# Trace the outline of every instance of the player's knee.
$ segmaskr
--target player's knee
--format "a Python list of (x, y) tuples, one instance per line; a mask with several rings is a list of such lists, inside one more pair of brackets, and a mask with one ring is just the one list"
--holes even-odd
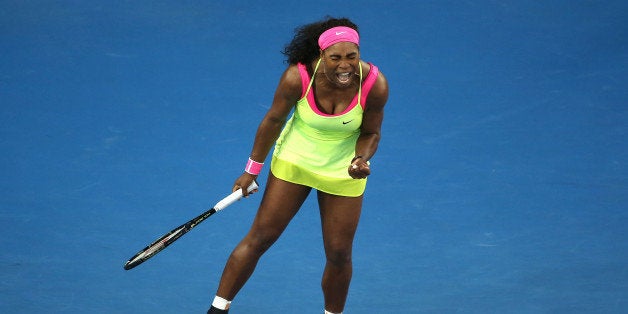
[(341, 267), (343, 266), (350, 265), (352, 261), (352, 256), (350, 247), (349, 249), (341, 247), (334, 248), (328, 248), (326, 251), (326, 257), (327, 263), (337, 266)]
[(267, 251), (277, 239), (279, 237), (280, 233), (269, 231), (259, 232), (251, 233), (243, 243), (246, 248), (251, 254), (260, 255)]

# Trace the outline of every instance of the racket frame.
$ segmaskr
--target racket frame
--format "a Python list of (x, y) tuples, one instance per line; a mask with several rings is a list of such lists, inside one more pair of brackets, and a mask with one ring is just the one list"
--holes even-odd
[[(238, 189), (218, 202), (210, 209), (206, 211), (187, 222), (172, 230), (150, 244), (136, 254), (127, 261), (124, 266), (124, 270), (129, 270), (139, 265), (152, 257), (173, 243), (192, 229), (215, 213), (225, 208), (243, 197), (242, 189)], [(259, 188), (257, 182), (253, 181), (251, 185), (246, 189), (249, 193)]]

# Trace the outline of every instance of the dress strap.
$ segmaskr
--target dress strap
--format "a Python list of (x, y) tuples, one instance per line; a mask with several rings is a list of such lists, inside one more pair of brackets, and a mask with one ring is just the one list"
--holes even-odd
[(363, 109), (366, 107), (364, 106), (366, 105), (362, 104), (362, 96), (361, 98), (362, 92), (362, 78), (363, 74), (361, 61), (359, 61), (359, 82), (358, 99), (357, 97), (358, 102)]
[(319, 58), (319, 59), (312, 74), (312, 76), (309, 83), (307, 88), (303, 96), (307, 96), (311, 89), (312, 85), (313, 84), (315, 75), (322, 59)]

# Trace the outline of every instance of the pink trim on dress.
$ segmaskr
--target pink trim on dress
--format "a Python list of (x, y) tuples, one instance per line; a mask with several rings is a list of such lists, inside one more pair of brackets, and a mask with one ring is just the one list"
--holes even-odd
[(321, 116), (329, 117), (340, 116), (350, 111), (356, 106), (358, 102), (358, 97), (356, 92), (356, 94), (352, 100), (349, 106), (342, 112), (338, 114), (331, 114), (325, 113), (321, 111), (320, 110), (316, 104), (314, 94), (310, 89), (310, 93), (307, 95), (308, 103), (309, 104), (311, 109), (317, 114)]
[(301, 98), (303, 98), (306, 94), (310, 79), (306, 66), (304, 64), (298, 63), (297, 65), (300, 75), (302, 83), (302, 93)]
[(362, 86), (362, 98), (360, 102), (363, 109), (367, 108), (366, 107), (366, 103), (367, 97), (375, 83), (377, 79), (379, 72), (378, 67), (370, 63), (368, 63), (370, 66), (370, 70)]
[[(379, 72), (377, 66), (376, 66), (369, 62), (370, 68), (369, 72), (362, 85), (361, 97), (360, 104), (363, 110), (366, 108), (366, 100), (369, 93), (376, 81)], [(356, 93), (349, 106), (340, 114), (328, 114), (321, 111), (316, 104), (314, 94), (311, 90), (307, 95), (307, 99), (311, 109), (318, 115), (328, 117), (340, 116), (352, 110), (358, 103), (358, 93)], [(299, 63), (298, 68), (301, 76), (302, 84), (302, 98), (304, 97), (310, 82), (309, 74), (306, 69), (305, 65)]]

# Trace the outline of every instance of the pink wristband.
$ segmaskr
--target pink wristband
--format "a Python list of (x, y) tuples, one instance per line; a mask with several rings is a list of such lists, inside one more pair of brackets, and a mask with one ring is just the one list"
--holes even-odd
[(259, 175), (262, 169), (263, 165), (263, 163), (260, 163), (255, 161), (250, 158), (249, 158), (245, 168), (245, 172), (246, 172), (253, 175)]

